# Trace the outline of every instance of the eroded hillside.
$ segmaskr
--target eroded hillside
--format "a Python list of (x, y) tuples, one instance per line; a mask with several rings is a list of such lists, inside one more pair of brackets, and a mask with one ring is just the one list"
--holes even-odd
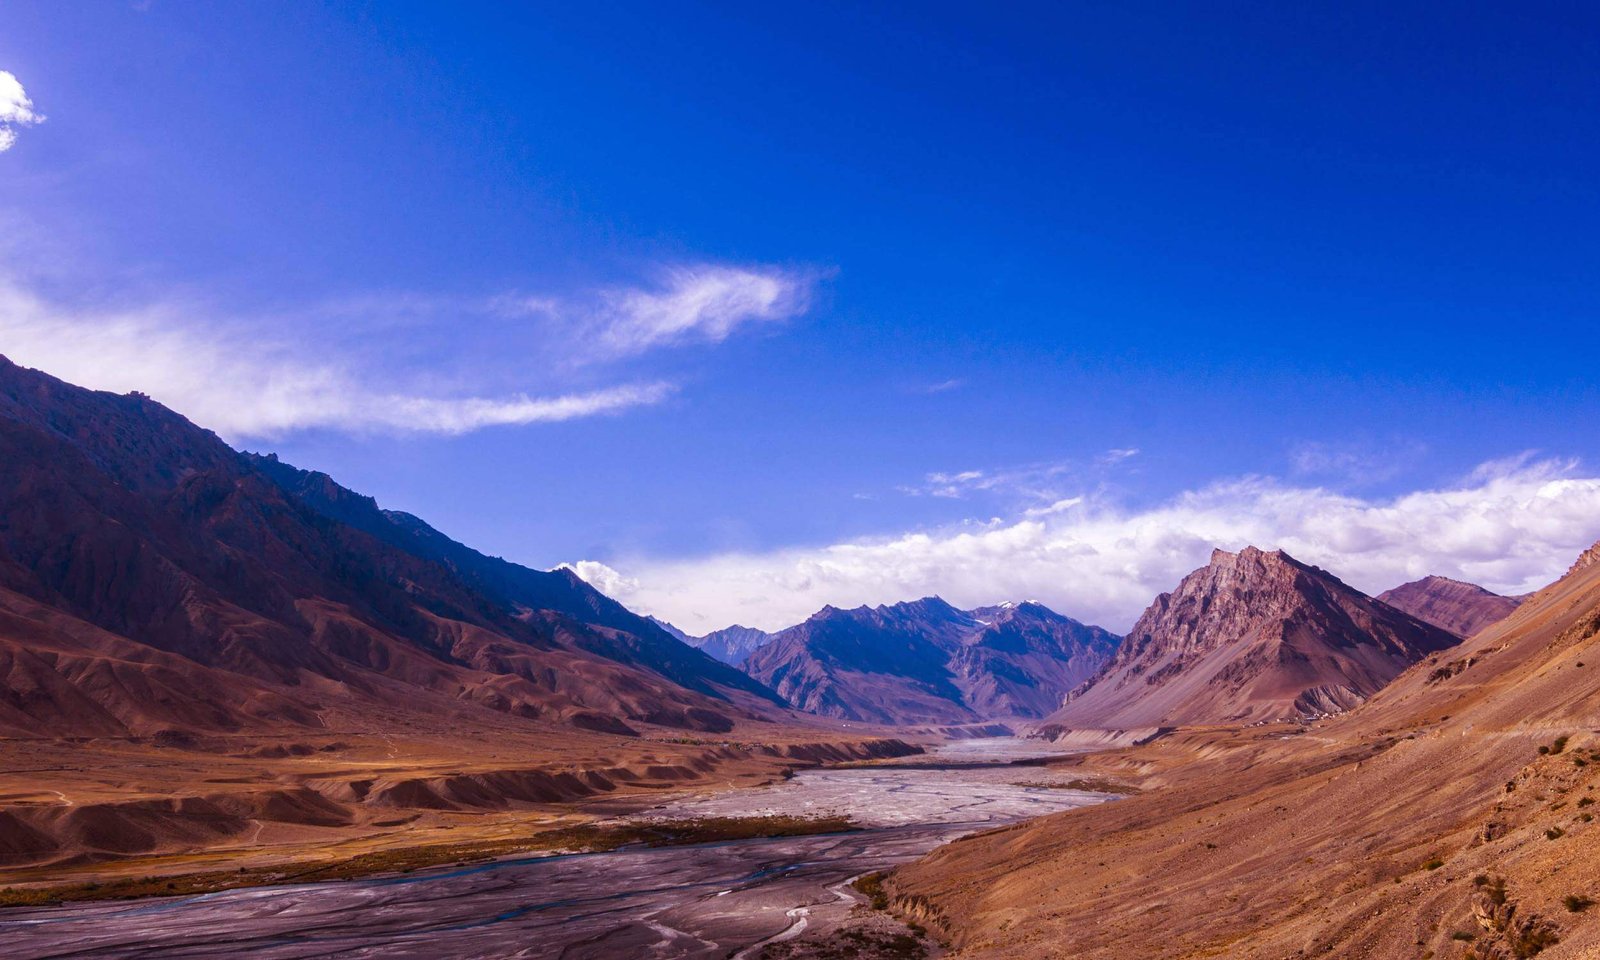
[(893, 875), (897, 908), (942, 930), (963, 957), (1286, 957), (1576, 958), (1600, 952), (1600, 924), (1587, 904), (1600, 898), (1600, 834), (1594, 819), (1600, 765), (1600, 564), (1579, 562), (1566, 577), (1530, 598), (1516, 613), (1457, 648), (1431, 655), (1351, 713), (1318, 723), (1186, 730), (1143, 747), (1086, 758), (1085, 768), (1144, 779), (1146, 792), (1111, 805), (1043, 819), (952, 845)]

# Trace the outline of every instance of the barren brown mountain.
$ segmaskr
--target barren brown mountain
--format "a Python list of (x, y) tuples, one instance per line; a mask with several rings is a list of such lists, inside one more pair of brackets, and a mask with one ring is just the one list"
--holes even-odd
[[(214, 436), (146, 398), (89, 392), (0, 360), (0, 587), (70, 619), (80, 646), (109, 635), (140, 645), (167, 671), (189, 663), (209, 669), (208, 682), (183, 685), (249, 707), (250, 715), (285, 726), (316, 726), (320, 712), (377, 697), (388, 703), (425, 702), (431, 694), (505, 713), (625, 728), (628, 720), (726, 731), (736, 713), (753, 717), (773, 695), (745, 675), (693, 650), (565, 572), (538, 572), (477, 554), (406, 515), (390, 513), (322, 476), (235, 452)], [(55, 717), (50, 727), (35, 719), (31, 733), (103, 732), (108, 714), (128, 732), (158, 732), (162, 721), (140, 712), (162, 701), (141, 689), (96, 679), (123, 668), (109, 654), (104, 664), (55, 665), (53, 672), (76, 691), (77, 700), (43, 675), (33, 698), (62, 697), (49, 708), (34, 702), (29, 715)], [(246, 717), (216, 714), (198, 726), (205, 730), (238, 730)], [(40, 667), (25, 648), (13, 647), (13, 661)], [(279, 692), (277, 699), (252, 692), (263, 684)]]
[(389, 512), (323, 476), (232, 450), (215, 436), (143, 396), (90, 392), (0, 359), (0, 840), (0, 864), (69, 863), (268, 839), (313, 825), (379, 834), (427, 811), (490, 810), (703, 778), (714, 770), (768, 777), (789, 757), (864, 756), (879, 750), (797, 722), (770, 690), (632, 614), (569, 573), (532, 570), (469, 550), (408, 515)]
[(1496, 594), (1477, 585), (1439, 576), (1429, 576), (1391, 589), (1378, 595), (1378, 599), (1421, 620), (1466, 638), (1510, 615), (1522, 600)]
[(1174, 592), (1159, 596), (1139, 619), (1108, 666), (1042, 725), (1046, 731), (1155, 728), (1182, 724), (1255, 722), (1340, 712), (1364, 701), (1404, 669), (1429, 654), (1453, 646), (1459, 638), (1360, 593), (1319, 568), (1306, 565), (1281, 552), (1248, 547), (1237, 553), (1215, 550), (1208, 565), (1186, 576)]
[(896, 908), (934, 925), (955, 943), (957, 957), (1078, 958), (1318, 957), (1560, 960), (1600, 956), (1600, 919), (1588, 905), (1600, 899), (1600, 797), (1600, 552), (1598, 547), (1561, 580), (1529, 598), (1516, 612), (1453, 649), (1431, 654), (1364, 704), (1343, 715), (1314, 723), (1182, 730), (1143, 746), (1076, 760), (1086, 771), (1144, 787), (1137, 796), (954, 843), (894, 875)]
[(912, 602), (849, 610), (827, 607), (801, 624), (778, 633), (744, 662), (744, 669), (801, 709), (824, 716), (890, 724), (956, 724), (1000, 718), (1038, 717), (1057, 707), (1065, 693), (1096, 671), (1114, 651), (1118, 637), (1100, 628), (1083, 625), (1032, 601), (961, 611), (936, 596)]

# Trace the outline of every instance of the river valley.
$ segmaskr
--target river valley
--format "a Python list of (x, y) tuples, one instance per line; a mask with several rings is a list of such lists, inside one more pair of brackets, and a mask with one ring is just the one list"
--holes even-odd
[(388, 877), (236, 890), (190, 897), (96, 902), (10, 910), (0, 915), (0, 955), (17, 960), (156, 957), (349, 958), (756, 958), (771, 945), (817, 937), (837, 928), (865, 898), (849, 885), (854, 878), (903, 863), (963, 834), (1108, 799), (1105, 794), (1071, 789), (1036, 761), (1052, 754), (1044, 743), (998, 738), (956, 742), (905, 762), (852, 768), (806, 770), (769, 787), (671, 799), (639, 816), (654, 818), (845, 815), (861, 828), (852, 832), (509, 860)]

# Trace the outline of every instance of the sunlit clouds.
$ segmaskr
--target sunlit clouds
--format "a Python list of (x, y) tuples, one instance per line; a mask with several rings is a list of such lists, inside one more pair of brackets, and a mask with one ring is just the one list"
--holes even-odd
[(1458, 483), (1382, 499), (1366, 499), (1264, 477), (1228, 480), (1186, 492), (1149, 509), (1130, 510), (1102, 497), (1067, 498), (1016, 517), (815, 546), (667, 561), (638, 558), (613, 561), (615, 568), (579, 563), (578, 573), (624, 602), (696, 633), (738, 622), (771, 629), (798, 622), (823, 605), (872, 605), (937, 594), (963, 607), (1033, 596), (1071, 617), (1123, 631), (1152, 599), (1206, 560), (1212, 548), (1282, 548), (1303, 561), (1321, 566), (1362, 590), (1376, 592), (1431, 573), (1453, 577), (1511, 594), (1533, 590), (1557, 576), (1600, 535), (1600, 477), (1587, 476), (1575, 462), (1521, 458), (1485, 465)]

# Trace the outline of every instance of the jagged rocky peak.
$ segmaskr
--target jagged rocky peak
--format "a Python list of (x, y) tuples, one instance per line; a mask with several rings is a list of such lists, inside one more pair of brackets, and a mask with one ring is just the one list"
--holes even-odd
[(1050, 722), (1063, 727), (1126, 728), (1183, 723), (1216, 723), (1277, 719), (1340, 711), (1361, 702), (1410, 665), (1428, 654), (1455, 644), (1459, 638), (1349, 587), (1332, 574), (1278, 551), (1247, 547), (1236, 552), (1213, 550), (1209, 563), (1186, 576), (1174, 591), (1160, 595), (1135, 624), (1115, 657), (1096, 679), (1078, 690)]
[(1581, 554), (1567, 572), (1568, 576), (1583, 570), (1600, 562), (1600, 542), (1597, 542)]
[(774, 634), (737, 623), (689, 641), (705, 652), (722, 661), (736, 666), (740, 665), (752, 654), (772, 640)]
[(671, 623), (653, 616), (647, 616), (648, 620), (673, 637), (696, 648), (722, 662), (734, 666), (739, 666), (752, 653), (771, 640), (774, 634), (755, 628), (736, 624), (697, 637), (689, 634)]
[(1038, 601), (1030, 599), (1018, 602), (1008, 601), (993, 605), (974, 608), (966, 612), (971, 616), (982, 621), (996, 621), (1021, 616), (1045, 614), (1055, 615), (1053, 611)]
[(1249, 545), (1236, 553), (1215, 549), (1208, 564), (1185, 577), (1174, 591), (1160, 595), (1136, 623), (1118, 660), (1135, 658), (1145, 646), (1159, 642), (1163, 649), (1188, 653), (1212, 646), (1247, 629), (1250, 624), (1283, 617), (1308, 600), (1308, 594), (1324, 593), (1328, 587), (1317, 581), (1325, 579), (1343, 588), (1343, 584), (1322, 570), (1305, 565), (1280, 550), (1265, 551)]
[(888, 605), (881, 605), (876, 609), (883, 612), (894, 611), (912, 615), (959, 619), (970, 618), (969, 614), (955, 607), (939, 596), (933, 595), (914, 600)]

